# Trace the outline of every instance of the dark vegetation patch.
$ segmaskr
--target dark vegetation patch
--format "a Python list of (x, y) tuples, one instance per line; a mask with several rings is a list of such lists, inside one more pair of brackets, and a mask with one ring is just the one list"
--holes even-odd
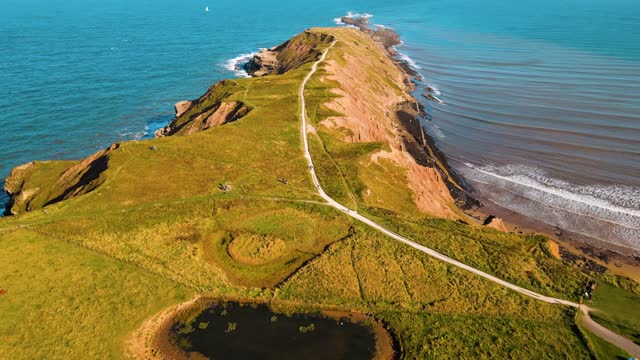
[(345, 317), (333, 319), (318, 313), (279, 313), (262, 304), (245, 304), (233, 302), (224, 302), (211, 305), (195, 316), (180, 320), (173, 325), (172, 332), (173, 342), (186, 351), (199, 353), (212, 358), (254, 359), (258, 357), (268, 359), (372, 359), (376, 350), (375, 337), (371, 328), (363, 324), (354, 323)]

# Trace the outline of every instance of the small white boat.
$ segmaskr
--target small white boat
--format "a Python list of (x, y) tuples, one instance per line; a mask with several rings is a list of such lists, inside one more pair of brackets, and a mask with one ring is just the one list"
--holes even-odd
[(205, 8), (205, 12), (209, 12), (209, 8), (207, 5)]

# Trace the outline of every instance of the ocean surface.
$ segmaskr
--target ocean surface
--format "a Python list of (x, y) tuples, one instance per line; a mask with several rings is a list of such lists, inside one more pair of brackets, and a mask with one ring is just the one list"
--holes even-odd
[(6, 177), (12, 167), (33, 160), (81, 158), (116, 141), (146, 138), (172, 118), (174, 102), (197, 97), (216, 81), (244, 74), (234, 66), (259, 49), (276, 45), (308, 27), (335, 25), (335, 19), (350, 12), (373, 15), (370, 22), (396, 29), (405, 43), (398, 48), (421, 76), (439, 102), (422, 99), (427, 107), (426, 127), (458, 172), (464, 175), (476, 192), (509, 209), (574, 232), (640, 250), (640, 48), (640, 3), (636, 0), (542, 0), (538, 1), (470, 0), (407, 1), (355, 0), (300, 2), (134, 0), (87, 1), (71, 0), (2, 0), (0, 10), (0, 179)]

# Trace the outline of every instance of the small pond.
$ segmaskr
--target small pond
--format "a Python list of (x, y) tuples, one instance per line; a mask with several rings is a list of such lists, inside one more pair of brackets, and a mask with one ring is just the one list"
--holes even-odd
[(318, 314), (294, 314), (289, 316), (273, 312), (267, 305), (246, 304), (229, 302), (212, 304), (188, 323), (178, 322), (172, 326), (171, 335), (178, 346), (188, 352), (197, 352), (211, 359), (277, 359), (281, 360), (292, 359), (303, 359), (307, 360), (320, 359), (332, 359), (369, 360), (374, 357), (376, 345), (373, 330), (365, 325), (351, 322), (345, 319), (328, 318)]

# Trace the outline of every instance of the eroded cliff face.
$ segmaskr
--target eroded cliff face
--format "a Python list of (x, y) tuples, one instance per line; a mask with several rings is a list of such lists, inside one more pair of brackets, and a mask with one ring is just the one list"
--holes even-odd
[(331, 43), (335, 40), (334, 36), (310, 31), (305, 31), (282, 44), (274, 48), (262, 50), (258, 54), (254, 55), (253, 59), (245, 66), (245, 70), (252, 76), (263, 76), (271, 74), (282, 74), (286, 72), (297, 68), (307, 63), (316, 61), (322, 54), (320, 48)]
[[(188, 109), (182, 110), (176, 110), (176, 120), (172, 121), (167, 127), (160, 129), (155, 132), (156, 137), (175, 135), (189, 135), (214, 127), (238, 120), (246, 115), (250, 112), (251, 108), (247, 106), (242, 102), (236, 101), (221, 102), (219, 101), (206, 110), (200, 113), (192, 115), (188, 120), (181, 123), (178, 122), (181, 117)], [(176, 104), (176, 109), (179, 107)]]
[[(116, 144), (81, 161), (61, 161), (33, 162), (15, 168), (6, 180), (5, 191), (12, 198), (7, 210), (8, 214), (19, 214), (91, 192), (106, 181), (106, 170), (110, 167), (110, 154), (120, 146)], [(189, 135), (238, 120), (248, 115), (252, 110), (251, 106), (233, 96), (245, 88), (233, 80), (225, 80), (217, 83), (198, 99), (178, 102), (175, 106), (176, 117), (165, 127), (155, 132), (156, 137)], [(257, 56), (253, 64), (255, 73), (260, 75), (281, 74), (316, 60), (321, 54), (320, 47), (333, 41), (333, 36), (306, 31), (277, 47), (266, 52), (261, 56)]]
[[(336, 96), (324, 105), (337, 114), (322, 121), (317, 125), (329, 130), (338, 129), (334, 133), (343, 132), (342, 140), (348, 142), (379, 142), (385, 144), (384, 149), (371, 155), (368, 166), (374, 163), (379, 164), (381, 159), (390, 160), (405, 173), (406, 183), (397, 186), (407, 186), (411, 189), (416, 207), (424, 214), (451, 219), (459, 219), (458, 214), (446, 180), (447, 175), (439, 169), (436, 157), (430, 153), (427, 144), (420, 141), (420, 126), (416, 117), (420, 112), (418, 104), (409, 93), (411, 89), (407, 74), (392, 60), (383, 43), (375, 42), (370, 38), (368, 43), (345, 50), (337, 60), (334, 56), (324, 66), (325, 80), (339, 84), (333, 91)], [(375, 203), (376, 192), (371, 186), (365, 191), (370, 202)], [(376, 56), (366, 56), (363, 51), (373, 52)]]
[(119, 144), (113, 144), (108, 148), (98, 152), (79, 162), (69, 161), (33, 162), (14, 168), (5, 183), (4, 190), (12, 197), (8, 209), (8, 213), (13, 215), (40, 208), (87, 193), (101, 185), (106, 179), (104, 173), (108, 167), (111, 153), (119, 148)]
[[(113, 144), (108, 148), (98, 152), (81, 161), (50, 161), (29, 163), (15, 168), (6, 180), (4, 190), (11, 197), (11, 201), (6, 210), (7, 214), (14, 215), (37, 209), (85, 194), (89, 193), (104, 183), (107, 177), (106, 171), (110, 166), (110, 159), (113, 152), (119, 150), (119, 144)], [(230, 81), (221, 81), (213, 86), (203, 95), (198, 99), (191, 101), (181, 101), (175, 105), (176, 117), (168, 126), (156, 132), (156, 136), (188, 135), (237, 120), (245, 116), (252, 110), (244, 102), (228, 99), (238, 90), (236, 82)]]
[(226, 80), (217, 83), (198, 99), (191, 101), (181, 101), (175, 104), (176, 117), (164, 128), (160, 129), (155, 132), (155, 137), (160, 137), (174, 135), (188, 135), (214, 127), (238, 120), (247, 115), (252, 109), (241, 101), (231, 100), (228, 98), (235, 93), (239, 88), (237, 82)]
[[(156, 137), (175, 135), (188, 135), (214, 127), (238, 120), (245, 116), (251, 111), (251, 107), (240, 101), (229, 100), (229, 97), (240, 89), (236, 81), (226, 80), (217, 83), (198, 99), (191, 101), (182, 101), (175, 104), (176, 116), (169, 125), (155, 132)], [(246, 66), (247, 71), (253, 76), (277, 75), (296, 69), (305, 64), (316, 61), (321, 55), (321, 48), (334, 41), (334, 36), (310, 31), (305, 31), (282, 44), (273, 48), (263, 50), (255, 56)]]
[[(334, 94), (325, 106), (335, 114), (317, 125), (321, 129), (339, 129), (341, 140), (348, 142), (378, 142), (386, 145), (383, 149), (373, 154), (363, 166), (379, 163), (383, 159), (392, 161), (404, 174), (406, 181), (397, 185), (411, 190), (416, 207), (424, 214), (454, 219), (458, 218), (448, 187), (447, 174), (440, 169), (437, 161), (424, 142), (424, 133), (421, 141), (414, 123), (419, 110), (415, 101), (408, 92), (410, 84), (407, 74), (390, 57), (384, 44), (375, 42), (370, 35), (351, 29), (357, 36), (353, 39), (339, 39), (340, 35), (350, 33), (308, 30), (277, 47), (264, 52), (255, 59), (254, 75), (267, 75), (276, 76), (315, 61), (321, 56), (323, 48), (337, 39), (344, 51), (340, 51), (338, 57), (332, 55), (322, 67), (322, 73)], [(88, 193), (105, 183), (112, 154), (120, 148), (116, 144), (81, 161), (60, 161), (31, 163), (16, 168), (6, 182), (5, 190), (13, 198), (9, 213), (16, 214), (42, 207)], [(248, 80), (225, 80), (217, 83), (198, 99), (178, 102), (175, 106), (176, 116), (168, 126), (156, 132), (156, 136), (186, 136), (242, 119), (253, 110), (241, 95), (245, 93)], [(376, 198), (378, 190), (367, 189), (367, 198)]]

